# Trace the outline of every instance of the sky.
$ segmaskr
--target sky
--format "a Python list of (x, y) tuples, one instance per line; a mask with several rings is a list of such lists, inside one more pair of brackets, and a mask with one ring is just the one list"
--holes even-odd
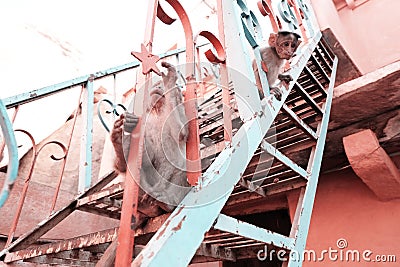
[[(148, 1), (124, 0), (109, 1), (101, 0), (71, 0), (67, 1), (55, 0), (37, 0), (33, 1), (23, 0), (2, 0), (0, 4), (0, 67), (1, 78), (0, 99), (13, 96), (94, 72), (130, 62), (134, 60), (130, 52), (139, 50), (144, 38)], [(24, 105), (20, 109), (13, 129), (22, 129), (30, 131), (38, 143), (61, 126), (76, 107), (78, 90), (60, 94)], [(180, 24), (167, 27), (158, 21), (156, 27), (153, 54), (165, 52), (183, 36)], [(196, 15), (204, 13), (203, 17), (212, 12), (210, 8), (202, 4), (203, 0), (180, 0), (187, 10), (196, 10)], [(116, 81), (124, 92), (134, 85)], [(110, 81), (105, 84), (95, 84), (95, 89), (101, 85), (105, 86), (109, 92), (113, 91)], [(172, 17), (176, 16), (164, 2), (164, 8)], [(17, 136), (17, 143), (26, 143), (27, 139)], [(179, 45), (185, 42), (179, 41)], [(10, 117), (13, 111), (9, 111)]]
[[(5, 74), (7, 90), (1, 88), (1, 96), (13, 94), (32, 89), (75, 77), (79, 74), (84, 74), (119, 64), (128, 62), (132, 60), (130, 52), (140, 41), (144, 34), (146, 1), (130, 1), (126, 0), (108, 1), (95, 1), (91, 0), (79, 1), (75, 0), (67, 1), (56, 1), (46, 0), (28, 1), (19, 0), (15, 1), (0, 1), (0, 17), (2, 42), (0, 56), (0, 71)], [(23, 79), (18, 78), (21, 74), (25, 75)]]
[[(126, 0), (107, 1), (103, 0), (13, 0), (1, 0), (0, 5), (0, 68), (1, 78), (0, 97), (5, 98), (84, 75), (133, 61), (130, 51), (140, 51), (140, 45), (143, 41), (145, 31), (148, 1)], [(61, 126), (76, 107), (78, 90), (64, 93), (25, 105), (20, 108), (14, 127), (25, 129), (32, 133), (38, 143)], [(207, 29), (217, 35), (215, 4), (215, 0), (180, 0), (189, 15), (194, 34)], [(181, 25), (177, 22), (168, 27), (157, 20), (155, 33), (153, 54), (165, 53), (175, 43), (182, 48), (185, 42)], [(117, 82), (118, 89), (125, 91), (132, 87), (132, 76), (128, 82)], [(173, 17), (177, 17), (165, 1), (160, 1), (165, 11)], [(95, 83), (95, 89), (102, 84), (109, 92), (113, 92), (113, 84), (109, 81), (104, 84)], [(257, 1), (248, 0), (253, 11)]]
[[(0, 4), (0, 71), (3, 85), (0, 92), (2, 98), (48, 85), (100, 70), (133, 61), (130, 51), (140, 51), (140, 45), (144, 37), (148, 1), (126, 0), (107, 1), (103, 0), (71, 0), (67, 1), (59, 0), (2, 0)], [(216, 33), (215, 0), (180, 0), (190, 17), (194, 33), (204, 29)], [(167, 26), (157, 21), (155, 34), (154, 49), (155, 54), (164, 52), (178, 41), (179, 46), (184, 46), (183, 32), (179, 23), (175, 23), (171, 26)], [(172, 17), (177, 17), (165, 1), (160, 1), (163, 7)], [(249, 0), (253, 5), (257, 1)]]

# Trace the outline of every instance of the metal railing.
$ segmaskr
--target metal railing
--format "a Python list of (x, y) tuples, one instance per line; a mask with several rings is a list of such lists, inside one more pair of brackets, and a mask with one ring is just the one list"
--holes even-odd
[[(38, 156), (44, 147), (50, 145), (57, 145), (64, 153), (60, 156), (51, 155), (50, 159), (62, 162), (61, 170), (57, 179), (57, 183), (52, 201), (49, 216), (54, 212), (63, 178), (68, 155), (70, 150), (72, 137), (76, 129), (76, 123), (79, 111), (82, 109), (83, 127), (81, 139), (78, 194), (90, 187), (92, 176), (92, 154), (93, 132), (94, 100), (93, 85), (94, 81), (109, 77), (114, 78), (114, 85), (118, 74), (131, 70), (135, 70), (140, 66), (140, 62), (136, 60), (129, 63), (95, 72), (94, 74), (86, 75), (59, 83), (6, 98), (0, 100), (0, 124), (4, 141), (0, 144), (1, 154), (3, 154), (4, 147), (8, 149), (7, 175), (5, 179), (3, 187), (0, 194), (0, 209), (4, 205), (17, 178), (19, 165), (18, 150), (18, 145), (16, 141), (15, 134), (17, 132), (23, 133), (29, 137), (32, 149), (32, 157), (19, 199), (11, 227), (10, 229), (6, 246), (10, 244), (13, 240), (32, 176), (33, 175)], [(60, 93), (69, 90), (73, 90), (80, 87), (80, 92), (73, 118), (72, 127), (66, 144), (56, 140), (48, 141), (38, 145), (30, 132), (22, 129), (13, 130), (13, 123), (17, 114), (19, 107), (28, 103)], [(158, 56), (162, 59), (174, 56), (179, 57), (179, 55), (185, 53), (185, 49), (181, 48), (164, 53)], [(116, 113), (116, 110), (120, 104), (115, 104), (111, 101), (107, 99), (102, 99), (111, 106), (112, 110), (106, 113)], [(7, 110), (15, 109), (13, 116), (10, 120)], [(108, 130), (104, 121), (99, 112), (100, 120), (107, 131)], [(206, 44), (202, 44), (197, 47), (203, 47)]]
[[(8, 116), (7, 109), (17, 108), (22, 105), (69, 90), (80, 87), (81, 91), (75, 113), (71, 134), (74, 133), (78, 109), (82, 107), (82, 116), (84, 123), (81, 140), (79, 171), (79, 182), (78, 191), (82, 192), (91, 185), (92, 173), (92, 148), (93, 136), (94, 96), (93, 85), (94, 81), (107, 77), (112, 77), (115, 81), (116, 75), (131, 69), (135, 69), (141, 65), (138, 60), (133, 62), (83, 76), (60, 83), (27, 92), (0, 100), (0, 124), (2, 128), (5, 143), (8, 149), (9, 159), (7, 176), (0, 194), (0, 208), (3, 206), (16, 179), (18, 170), (18, 163), (17, 146), (11, 121)], [(312, 38), (316, 33), (315, 19), (312, 15), (311, 7), (300, 0), (293, 0), (273, 1), (276, 6), (272, 7), (272, 0), (263, 0), (258, 4), (261, 14), (268, 17), (271, 23), (273, 31), (278, 31), (283, 23), (289, 30), (300, 29), (304, 42)], [(54, 210), (63, 175), (64, 169), (70, 146), (70, 139), (67, 146), (57, 141), (51, 141), (37, 147), (34, 138), (27, 131), (19, 130), (29, 136), (32, 141), (33, 153), (32, 164), (28, 175), (25, 179), (25, 184), (10, 232), (7, 244), (11, 243), (17, 225), (37, 157), (43, 147), (49, 144), (55, 144), (61, 147), (64, 153), (61, 157), (52, 156), (52, 160), (63, 160), (63, 165), (54, 195), (50, 215)], [(253, 13), (247, 7), (243, 0), (236, 0), (241, 13), (241, 21), (243, 28), (239, 32), (244, 32), (246, 39), (255, 52), (256, 61), (260, 64), (259, 45), (263, 38), (260, 34), (259, 24)], [(160, 58), (175, 56), (185, 52), (185, 49), (178, 49), (159, 55)], [(254, 101), (249, 101), (249, 104), (255, 103), (253, 109), (258, 106), (261, 111), (261, 104), (258, 95), (254, 93)], [(249, 89), (237, 85), (236, 89), (238, 94)], [(253, 113), (245, 114), (245, 108), (238, 107), (242, 110), (244, 118), (253, 116)], [(109, 101), (114, 113), (117, 105)], [(266, 77), (262, 76), (263, 84), (267, 84)], [(269, 95), (269, 88), (264, 88), (266, 95)], [(274, 10), (280, 15), (275, 17)], [(237, 67), (242, 65), (235, 61)], [(228, 138), (233, 133), (227, 133)]]

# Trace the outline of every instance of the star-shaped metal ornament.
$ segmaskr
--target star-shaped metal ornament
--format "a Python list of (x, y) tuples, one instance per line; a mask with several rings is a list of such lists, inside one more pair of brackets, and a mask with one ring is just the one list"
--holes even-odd
[(147, 49), (146, 47), (142, 42), (141, 47), (141, 52), (131, 52), (132, 55), (141, 62), (142, 62), (142, 72), (143, 74), (147, 74), (153, 71), (158, 75), (160, 76), (161, 72), (156, 65), (160, 58), (158, 56), (151, 54)]

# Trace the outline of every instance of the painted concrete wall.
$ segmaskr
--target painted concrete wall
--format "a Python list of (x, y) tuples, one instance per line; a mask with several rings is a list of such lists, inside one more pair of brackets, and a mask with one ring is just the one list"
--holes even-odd
[[(318, 259), (320, 257), (323, 250), (332, 250), (332, 259), (334, 259), (337, 254), (338, 260), (331, 260), (326, 253), (323, 261), (314, 261), (313, 256), (311, 257), (311, 261), (307, 261), (302, 265), (306, 267), (313, 266), (396, 266), (400, 263), (400, 250), (398, 246), (399, 236), (400, 206), (400, 199), (386, 202), (379, 201), (369, 188), (349, 168), (344, 171), (323, 176), (320, 181), (317, 191), (307, 245), (307, 249), (315, 251)], [(367, 262), (362, 259), (362, 253), (367, 250), (371, 250), (372, 254), (367, 253), (370, 259), (374, 259), (378, 255), (397, 255), (397, 263)], [(346, 262), (346, 254), (350, 250), (358, 250), (360, 254), (360, 261), (354, 261), (351, 253), (348, 257), (351, 262)], [(292, 217), (294, 212), (296, 204), (293, 194), (289, 199), (289, 205)], [(341, 244), (346, 241), (348, 246), (340, 250), (337, 243), (339, 239)], [(341, 252), (344, 260), (340, 261)]]
[(400, 1), (396, 0), (370, 0), (352, 10), (347, 7), (337, 11), (335, 6), (332, 0), (311, 0), (315, 12), (321, 29), (331, 28), (338, 39), (357, 66), (363, 74), (367, 73), (394, 62), (400, 60), (400, 36), (399, 38), (400, 28), (398, 13), (400, 9)]

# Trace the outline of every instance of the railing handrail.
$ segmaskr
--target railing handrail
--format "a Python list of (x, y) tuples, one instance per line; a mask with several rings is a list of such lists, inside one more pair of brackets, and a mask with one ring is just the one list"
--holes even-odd
[[(92, 74), (88, 74), (59, 83), (26, 92), (13, 96), (2, 99), (3, 102), (7, 109), (11, 108), (34, 101), (45, 97), (54, 94), (61, 92), (76, 86), (82, 85), (86, 83), (90, 77), (94, 77), (94, 79), (98, 79), (117, 74), (124, 71), (139, 67), (140, 63), (137, 59), (132, 62), (98, 71)], [(168, 51), (159, 55), (160, 59), (172, 56), (177, 55), (186, 51), (185, 47), (169, 51)], [(201, 47), (209, 43), (203, 43), (195, 47)]]

